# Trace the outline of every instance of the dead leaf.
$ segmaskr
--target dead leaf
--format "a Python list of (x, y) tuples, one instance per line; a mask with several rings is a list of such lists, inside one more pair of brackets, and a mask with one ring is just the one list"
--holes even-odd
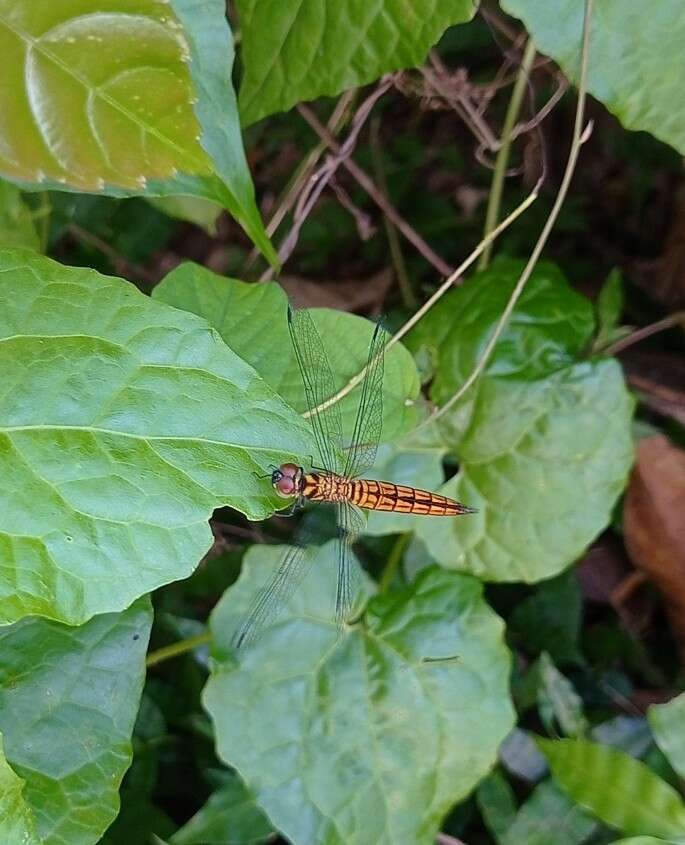
[(626, 546), (633, 563), (645, 572), (661, 591), (683, 663), (685, 665), (685, 452), (675, 446), (663, 435), (642, 439), (637, 447), (637, 459), (627, 492), (624, 510), (624, 527)]
[(325, 307), (347, 311), (374, 312), (381, 308), (384, 301), (393, 284), (394, 272), (388, 266), (375, 275), (365, 279), (354, 279), (337, 282), (316, 282), (296, 276), (280, 276), (279, 281), (297, 307)]

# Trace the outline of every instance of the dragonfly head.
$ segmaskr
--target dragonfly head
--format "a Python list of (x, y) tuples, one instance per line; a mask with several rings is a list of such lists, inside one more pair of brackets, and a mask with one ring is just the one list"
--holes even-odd
[(301, 490), (304, 472), (303, 468), (292, 463), (285, 463), (273, 471), (271, 477), (271, 482), (279, 495), (286, 498), (292, 497), (300, 494)]

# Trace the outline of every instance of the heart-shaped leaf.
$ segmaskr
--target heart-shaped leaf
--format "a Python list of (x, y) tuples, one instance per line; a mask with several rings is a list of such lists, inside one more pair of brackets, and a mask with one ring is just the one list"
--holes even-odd
[(508, 694), (509, 656), (502, 639), (502, 624), (483, 599), (479, 581), (433, 567), (422, 572), (409, 588), (372, 599), (361, 621), (347, 626), (340, 636), (336, 627), (334, 605), (337, 557), (334, 542), (321, 547), (310, 575), (289, 601), (286, 611), (252, 644), (235, 655), (230, 639), (255, 593), (281, 560), (278, 547), (253, 547), (246, 556), (240, 580), (228, 590), (211, 617), (218, 661), (203, 698), (215, 724), (219, 755), (238, 770), (273, 823), (293, 844), (432, 842), (442, 818), (450, 806), (465, 796), (494, 763), (498, 746), (512, 727), (514, 717)]
[(240, 106), (243, 122), (249, 124), (273, 112), (287, 110), (300, 101), (314, 99), (322, 95), (335, 95), (348, 88), (364, 85), (392, 71), (421, 65), (430, 47), (435, 44), (448, 26), (470, 20), (476, 10), (472, 0), (415, 0), (410, 4), (397, 0), (374, 0), (361, 4), (341, 3), (334, 0), (287, 0), (274, 4), (260, 0), (236, 0), (241, 25), (244, 72), (240, 90)]
[[(685, 106), (681, 97), (680, 80), (685, 72), (685, 57), (682, 46), (685, 36), (685, 18), (680, 0), (663, 0), (650, 6), (650, 14), (646, 16), (644, 3), (639, 0), (604, 0), (593, 6), (587, 90), (616, 115), (627, 128), (647, 131), (685, 154)], [(575, 0), (503, 0), (502, 5), (507, 12), (522, 19), (540, 51), (552, 57), (572, 80), (578, 81), (584, 4)]]
[(267, 472), (270, 465), (312, 453), (312, 436), (306, 423), (281, 400), (247, 364), (234, 354), (202, 319), (152, 301), (126, 282), (67, 267), (19, 250), (0, 254), (0, 371), (6, 374), (0, 396), (0, 619), (11, 622), (31, 612), (76, 624), (97, 613), (122, 609), (139, 596), (160, 585), (188, 575), (213, 542), (207, 520), (215, 508), (229, 504), (253, 519), (266, 518), (281, 503), (266, 480), (255, 476)]
[(222, 0), (171, 0), (161, 3), (156, 0), (61, 0), (37, 4), (31, 0), (0, 0), (0, 46), (6, 59), (5, 83), (0, 91), (0, 110), (4, 116), (0, 134), (0, 173), (26, 186), (127, 195), (189, 194), (214, 200), (228, 209), (270, 260), (277, 260), (263, 228), (243, 150), (235, 96), (231, 82), (233, 47)]
[[(5, 801), (14, 795), (17, 815), (12, 819), (18, 831), (23, 824), (28, 836), (34, 823), (37, 840), (45, 845), (88, 845), (95, 844), (119, 811), (118, 787), (131, 759), (131, 737), (145, 674), (145, 656), (152, 617), (150, 602), (144, 598), (122, 613), (101, 615), (80, 627), (70, 627), (40, 619), (27, 619), (0, 630), (0, 648), (4, 657), (0, 666), (0, 724), (8, 764), (0, 767), (0, 778), (11, 791), (2, 790)], [(31, 843), (31, 839), (11, 839), (3, 835), (3, 843)], [(24, 780), (22, 794), (17, 791), (17, 777)]]
[[(420, 521), (417, 530), (435, 560), (448, 567), (465, 570), (489, 580), (533, 582), (554, 575), (570, 564), (608, 523), (612, 507), (623, 488), (633, 457), (630, 424), (633, 406), (617, 362), (606, 359), (581, 359), (595, 328), (590, 303), (570, 289), (557, 269), (546, 264), (534, 272), (484, 374), (451, 413), (444, 434), (460, 461), (460, 471), (440, 491), (480, 510), (467, 518)], [(408, 344), (417, 352), (428, 348), (439, 362), (431, 396), (440, 405), (457, 391), (482, 353), (522, 268), (519, 262), (502, 259), (436, 305), (411, 336)]]
[[(214, 326), (234, 352), (250, 364), (292, 407), (301, 412), (308, 410), (300, 373), (288, 329), (286, 317), (288, 299), (278, 284), (251, 284), (220, 276), (196, 264), (185, 263), (170, 273), (153, 291), (153, 298), (202, 316)], [(341, 389), (365, 366), (374, 323), (351, 314), (327, 309), (312, 309), (311, 313), (317, 327), (336, 381), (335, 390)], [(383, 419), (382, 440), (387, 441), (396, 439), (413, 428), (419, 417), (417, 401), (420, 388), (416, 367), (411, 356), (402, 345), (396, 344), (386, 353), (383, 386)], [(352, 433), (361, 389), (357, 386), (339, 401), (344, 433), (348, 438)]]

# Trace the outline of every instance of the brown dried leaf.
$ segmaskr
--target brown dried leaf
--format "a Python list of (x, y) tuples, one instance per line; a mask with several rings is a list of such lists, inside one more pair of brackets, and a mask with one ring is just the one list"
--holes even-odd
[(347, 311), (372, 312), (381, 308), (382, 304), (393, 284), (394, 276), (392, 269), (388, 266), (375, 275), (365, 279), (352, 279), (341, 282), (316, 282), (296, 276), (281, 276), (278, 280), (297, 307), (325, 307)]
[(629, 485), (624, 508), (624, 526), (626, 545), (634, 564), (646, 573), (662, 592), (674, 634), (678, 643), (683, 664), (685, 660), (685, 452), (675, 446), (663, 435), (642, 439), (637, 447), (637, 460)]

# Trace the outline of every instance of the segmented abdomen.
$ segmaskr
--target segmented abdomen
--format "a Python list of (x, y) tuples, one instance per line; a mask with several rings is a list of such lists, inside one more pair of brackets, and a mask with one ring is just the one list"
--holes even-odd
[(346, 500), (362, 508), (377, 510), (419, 514), (451, 516), (474, 512), (473, 509), (457, 501), (435, 493), (407, 486), (399, 485), (389, 482), (362, 479), (351, 481), (335, 475), (311, 474), (305, 477), (305, 482), (302, 492), (304, 496), (315, 501), (341, 501)]

